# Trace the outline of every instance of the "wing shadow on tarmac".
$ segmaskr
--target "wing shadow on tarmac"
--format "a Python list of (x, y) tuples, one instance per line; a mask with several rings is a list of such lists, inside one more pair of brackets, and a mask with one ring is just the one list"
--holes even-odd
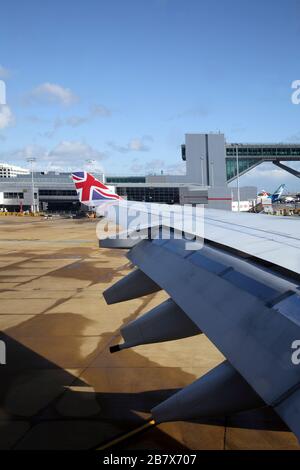
[[(149, 410), (176, 392), (181, 387), (194, 381), (197, 377), (179, 367), (164, 367), (131, 349), (110, 355), (108, 348), (119, 340), (118, 331), (97, 331), (90, 320), (82, 315), (69, 312), (47, 314), (73, 297), (73, 292), (68, 299), (62, 289), (55, 304), (40, 310), (37, 314), (0, 334), (0, 340), (5, 342), (7, 350), (7, 364), (0, 367), (0, 449), (87, 449), (94, 448), (143, 424), (150, 416)], [(222, 449), (226, 446), (225, 426), (241, 429), (287, 431), (286, 427), (271, 409), (267, 409), (241, 414), (228, 418), (199, 420), (191, 423), (168, 423), (152, 429), (122, 444), (122, 449)], [(91, 251), (90, 248), (64, 248), (51, 254), (26, 249), (26, 262), (32, 260), (43, 261), (68, 258), (72, 261), (69, 265), (35, 276), (34, 280), (20, 281), (18, 287), (26, 288), (38, 294), (56, 278), (63, 289), (67, 281), (88, 281), (92, 284), (111, 283), (130, 267), (127, 263), (112, 269), (110, 259), (121, 255), (109, 250), (100, 259), (85, 261)], [(126, 318), (124, 322), (132, 320), (147, 306), (150, 298)], [(15, 290), (5, 288), (2, 292), (11, 292), (7, 300), (14, 299)], [(292, 434), (283, 441), (295, 446)], [(19, 269), (23, 260), (7, 267)], [(24, 299), (18, 296), (22, 303), (30, 302), (30, 298)], [(86, 332), (90, 326), (93, 330), (90, 338)], [(14, 315), (13, 310), (6, 310), (5, 315)], [(44, 280), (44, 284), (37, 284)]]
[[(91, 387), (88, 378), (91, 373), (85, 374), (77, 370), (65, 370), (6, 334), (0, 333), (0, 339), (5, 342), (7, 349), (7, 364), (0, 368), (1, 385), (0, 390), (0, 446), (4, 449), (85, 449), (94, 448), (142, 424), (149, 416), (149, 409), (166, 399), (179, 389), (167, 389), (147, 391), (136, 393), (122, 393), (98, 392), (99, 387)], [(272, 410), (267, 408), (259, 411), (237, 415), (226, 420), (226, 425), (230, 427), (285, 431), (286, 427)], [(179, 450), (191, 448), (184, 444), (187, 440), (176, 439), (158, 427), (122, 445), (122, 449), (131, 448), (174, 449)], [(204, 425), (201, 436), (207, 432), (212, 433), (214, 429), (218, 434), (215, 448), (222, 448), (224, 419), (209, 419), (196, 421), (191, 429), (195, 434), (200, 425)], [(131, 355), (130, 362), (140, 362), (139, 354), (133, 351), (127, 352)], [(174, 431), (176, 424), (172, 424), (170, 429)], [(185, 374), (179, 367), (177, 373)], [(119, 373), (127, 373), (125, 369)], [(104, 372), (109, 375), (109, 370)]]

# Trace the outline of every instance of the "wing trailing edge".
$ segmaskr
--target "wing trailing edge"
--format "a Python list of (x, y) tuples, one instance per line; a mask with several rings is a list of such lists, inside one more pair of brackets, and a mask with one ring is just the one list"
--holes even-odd
[[(138, 269), (103, 293), (110, 303), (122, 301), (162, 289), (170, 295), (170, 305), (177, 306), (180, 316), (172, 315), (172, 308), (161, 305), (153, 312), (122, 328), (121, 332), (125, 341), (123, 348), (178, 338), (183, 315), (212, 341), (227, 359), (226, 363), (198, 380), (176, 395), (152, 410), (154, 417), (159, 421), (197, 418), (203, 416), (217, 416), (255, 408), (266, 404), (276, 411), (299, 438), (300, 396), (298, 389), (300, 378), (300, 368), (291, 362), (291, 346), (294, 340), (300, 338), (300, 307), (299, 284), (292, 278), (285, 277), (269, 266), (243, 258), (214, 246), (206, 245), (200, 250), (186, 250), (185, 240), (143, 240), (136, 244), (128, 253), (127, 257)], [(192, 334), (196, 330), (183, 329), (182, 338)], [(163, 312), (170, 309), (164, 320)], [(122, 345), (117, 345), (116, 350), (122, 349)], [(200, 401), (194, 402), (198, 396)]]

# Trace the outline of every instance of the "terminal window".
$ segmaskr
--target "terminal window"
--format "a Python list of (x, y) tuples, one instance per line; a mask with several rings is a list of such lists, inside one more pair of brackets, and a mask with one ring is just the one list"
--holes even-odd
[(4, 192), (4, 199), (23, 199), (24, 197), (24, 196), (23, 192)]
[(40, 189), (39, 191), (39, 195), (42, 196), (77, 196), (77, 191), (75, 190), (56, 190)]
[(179, 188), (177, 187), (162, 188), (162, 187), (124, 187), (116, 189), (120, 196), (127, 197), (128, 200), (150, 202), (154, 202), (170, 204), (179, 204)]

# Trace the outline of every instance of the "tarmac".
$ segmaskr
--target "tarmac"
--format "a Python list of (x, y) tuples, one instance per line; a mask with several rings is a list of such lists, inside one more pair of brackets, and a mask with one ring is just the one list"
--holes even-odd
[[(107, 306), (101, 292), (132, 270), (123, 250), (99, 249), (96, 234), (97, 219), (74, 220), (60, 218), (51, 220), (10, 216), (0, 218), (0, 338), (6, 346), (6, 364), (0, 365), (0, 449), (89, 449), (96, 448), (142, 425), (151, 418), (149, 410), (179, 389), (189, 384), (225, 359), (204, 335), (161, 344), (141, 346), (110, 355), (109, 347), (120, 342), (119, 328), (168, 298), (165, 292), (160, 292), (140, 299)], [(164, 449), (181, 451), (193, 449), (300, 449), (297, 439), (270, 408), (244, 413), (235, 416), (191, 422), (168, 423), (153, 427), (118, 444), (117, 449)]]

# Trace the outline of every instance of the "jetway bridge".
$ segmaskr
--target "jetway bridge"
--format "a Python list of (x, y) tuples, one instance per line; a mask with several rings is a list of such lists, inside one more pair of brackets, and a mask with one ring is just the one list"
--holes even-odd
[[(248, 144), (233, 143), (229, 144), (226, 144), (226, 168), (227, 182), (229, 183), (236, 179), (238, 172), (240, 177), (263, 162), (271, 162), (278, 167), (299, 178), (300, 178), (300, 171), (298, 171), (285, 164), (287, 162), (291, 162), (300, 161), (300, 144)], [(236, 171), (238, 167), (239, 172)]]

